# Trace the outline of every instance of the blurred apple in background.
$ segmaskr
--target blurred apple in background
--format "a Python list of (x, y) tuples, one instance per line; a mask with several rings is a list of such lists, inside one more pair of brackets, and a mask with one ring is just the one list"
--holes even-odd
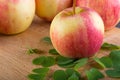
[(120, 0), (77, 0), (76, 2), (77, 6), (88, 7), (93, 9), (99, 13), (103, 20), (105, 25), (105, 30), (107, 30), (111, 29), (116, 26), (116, 25), (119, 21), (120, 15)]
[(50, 35), (53, 45), (58, 52), (63, 56), (72, 58), (89, 57), (93, 56), (100, 48), (102, 44), (103, 40), (104, 32), (104, 26), (103, 21), (99, 15), (93, 10), (88, 8), (82, 7), (76, 7), (75, 10), (75, 14), (73, 14), (73, 9), (71, 8), (66, 9), (59, 13), (53, 20), (51, 24), (50, 31)]
[(8, 35), (12, 34), (16, 34), (24, 31), (29, 27), (33, 19), (35, 12), (35, 1), (33, 0), (0, 0), (0, 33), (4, 34), (8, 34)]
[(72, 6), (72, 0), (35, 0), (36, 2), (36, 13), (38, 17), (39, 15), (39, 17), (44, 19), (48, 21), (52, 21), (53, 19), (56, 15), (57, 14), (64, 9)]

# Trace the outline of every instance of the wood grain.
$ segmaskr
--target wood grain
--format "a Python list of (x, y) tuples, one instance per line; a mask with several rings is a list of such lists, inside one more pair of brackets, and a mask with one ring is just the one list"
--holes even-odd
[[(33, 59), (39, 55), (30, 55), (26, 54), (26, 50), (29, 48), (37, 48), (46, 51), (45, 54), (47, 54), (49, 49), (53, 46), (45, 44), (44, 43), (40, 41), (43, 37), (48, 36), (49, 36), (49, 31), (50, 23), (44, 21), (38, 18), (35, 18), (29, 29), (28, 29), (24, 32), (16, 35), (10, 36), (0, 35), (0, 80), (28, 80), (26, 76), (30, 73), (32, 69), (40, 66), (36, 66), (32, 64), (32, 59)], [(111, 30), (106, 32), (104, 38), (105, 36), (104, 41), (107, 42), (115, 44), (120, 45), (120, 29), (116, 28), (115, 28)], [(106, 55), (108, 53), (104, 53), (99, 55), (100, 56)], [(106, 80), (116, 80), (114, 79), (106, 78), (108, 79), (103, 79)], [(57, 69), (55, 65), (52, 69), (53, 70)], [(49, 78), (48, 80), (50, 80)]]

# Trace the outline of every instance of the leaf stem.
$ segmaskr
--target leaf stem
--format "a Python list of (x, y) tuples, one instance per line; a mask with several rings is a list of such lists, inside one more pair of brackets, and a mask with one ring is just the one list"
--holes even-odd
[(75, 15), (76, 14), (75, 10), (76, 4), (76, 0), (73, 0), (73, 14)]

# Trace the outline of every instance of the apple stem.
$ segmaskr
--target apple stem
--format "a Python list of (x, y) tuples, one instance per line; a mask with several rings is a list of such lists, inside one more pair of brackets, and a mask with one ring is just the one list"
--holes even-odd
[(76, 4), (76, 0), (73, 0), (73, 14), (75, 15), (76, 14), (75, 10)]

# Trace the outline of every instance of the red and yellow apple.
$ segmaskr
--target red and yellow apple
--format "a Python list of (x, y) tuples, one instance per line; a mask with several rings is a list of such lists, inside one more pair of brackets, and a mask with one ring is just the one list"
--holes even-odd
[(77, 6), (84, 7), (88, 7), (93, 9), (97, 12), (99, 13), (103, 20), (105, 26), (105, 30), (107, 30), (111, 29), (116, 26), (116, 25), (119, 21), (120, 15), (120, 0), (77, 0), (76, 2)]
[(35, 1), (33, 0), (0, 0), (0, 33), (9, 35), (11, 34), (15, 34), (25, 31), (30, 25), (33, 19), (35, 12)]
[(66, 9), (61, 12), (55, 16), (55, 17), (52, 22), (50, 28), (50, 36), (52, 43), (55, 48), (60, 54), (61, 55), (67, 57), (73, 58), (90, 57), (94, 55), (100, 48), (102, 44), (103, 40), (104, 30), (104, 26), (103, 21), (99, 15), (93, 10), (89, 8), (81, 7), (76, 7), (75, 10), (75, 14), (73, 13), (73, 9), (71, 8)]
[(41, 18), (42, 18), (48, 21), (52, 21), (53, 19), (56, 15), (57, 14), (64, 9), (72, 6), (72, 0), (35, 0), (36, 2), (36, 15), (40, 17)]

